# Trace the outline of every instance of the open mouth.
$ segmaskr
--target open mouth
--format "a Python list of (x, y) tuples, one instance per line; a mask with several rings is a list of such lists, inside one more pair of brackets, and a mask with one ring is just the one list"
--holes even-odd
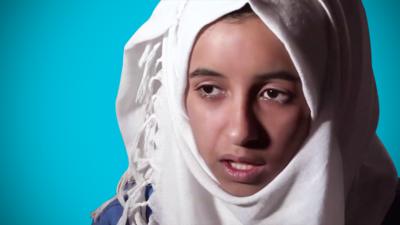
[(254, 168), (254, 166), (250, 164), (236, 162), (230, 161), (228, 161), (229, 164), (232, 169), (235, 169), (241, 171), (248, 171)]
[(259, 174), (260, 175), (263, 171), (264, 166), (265, 168), (265, 164), (258, 163), (254, 162), (249, 162), (249, 160), (245, 161), (246, 160), (235, 159), (237, 160), (229, 159), (224, 159), (220, 161), (223, 165), (225, 173), (229, 179), (230, 180), (235, 182), (246, 183), (253, 183), (258, 181)]

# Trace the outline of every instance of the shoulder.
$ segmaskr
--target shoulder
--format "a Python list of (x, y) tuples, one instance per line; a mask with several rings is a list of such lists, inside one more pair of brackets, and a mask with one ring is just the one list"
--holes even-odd
[(118, 199), (115, 199), (103, 210), (97, 219), (97, 220), (92, 222), (92, 225), (116, 225), (122, 214), (123, 210), (123, 208), (119, 202)]
[(384, 219), (384, 222), (381, 224), (384, 225), (391, 225), (400, 224), (400, 178), (399, 178), (396, 191), (396, 195), (394, 200), (387, 214)]

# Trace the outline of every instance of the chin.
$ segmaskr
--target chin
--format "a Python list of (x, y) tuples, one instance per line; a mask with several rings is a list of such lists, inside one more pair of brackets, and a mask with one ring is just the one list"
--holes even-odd
[(261, 184), (257, 185), (253, 184), (237, 183), (233, 183), (235, 184), (226, 184), (228, 185), (221, 184), (220, 186), (223, 190), (232, 195), (238, 197), (245, 197), (250, 196), (256, 193), (268, 184)]

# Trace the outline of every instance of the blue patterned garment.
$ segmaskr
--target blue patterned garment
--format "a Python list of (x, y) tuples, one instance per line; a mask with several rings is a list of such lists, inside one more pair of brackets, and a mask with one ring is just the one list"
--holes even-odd
[[(121, 216), (122, 216), (123, 208), (119, 202), (118, 199), (115, 199), (107, 206), (99, 216), (96, 222), (94, 221), (93, 220), (92, 225), (116, 225), (118, 222)], [(153, 191), (153, 189), (151, 185), (147, 185), (145, 191), (145, 199), (148, 200)], [(152, 213), (152, 211), (150, 207), (146, 207), (146, 220), (148, 221), (149, 218)]]

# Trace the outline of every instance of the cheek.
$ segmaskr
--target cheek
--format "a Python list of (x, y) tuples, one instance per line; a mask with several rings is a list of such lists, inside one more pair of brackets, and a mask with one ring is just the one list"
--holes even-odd
[(189, 95), (187, 99), (186, 107), (190, 126), (191, 126), (195, 141), (199, 151), (203, 158), (207, 160), (214, 151), (215, 147), (218, 143), (220, 131), (222, 126), (221, 113), (206, 103), (202, 99), (198, 99), (194, 98)]
[(297, 106), (285, 106), (284, 108), (276, 109), (271, 109), (264, 113), (263, 120), (263, 124), (269, 135), (271, 140), (271, 144), (274, 152), (277, 156), (291, 155), (295, 153), (300, 147), (306, 137), (308, 133), (309, 126), (310, 120), (307, 111), (301, 107)]

